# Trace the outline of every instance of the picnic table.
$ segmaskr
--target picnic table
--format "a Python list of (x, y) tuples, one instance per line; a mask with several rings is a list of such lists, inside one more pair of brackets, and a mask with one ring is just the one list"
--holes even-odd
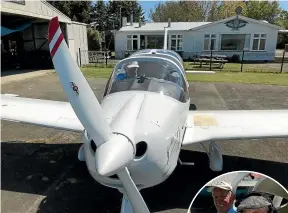
[[(214, 56), (212, 53), (212, 58), (219, 59), (224, 59), (228, 56), (224, 55), (219, 55), (215, 54)], [(211, 56), (211, 54), (202, 54), (198, 56), (200, 56), (200, 58), (210, 58)]]
[(200, 55), (196, 55), (196, 57), (194, 57), (194, 65), (196, 61), (197, 62), (200, 62), (200, 68), (201, 68), (203, 63), (208, 64), (210, 63), (219, 64), (219, 68), (222, 69), (223, 69), (224, 65), (229, 61), (224, 58), (228, 57), (225, 55), (213, 55), (213, 53), (211, 58), (211, 54), (202, 54)]

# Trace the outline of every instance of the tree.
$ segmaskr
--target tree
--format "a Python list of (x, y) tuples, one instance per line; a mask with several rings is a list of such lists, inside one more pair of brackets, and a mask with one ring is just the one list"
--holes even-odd
[(213, 22), (214, 21), (218, 20), (218, 4), (219, 4), (217, 0), (213, 0), (213, 2), (211, 2), (211, 7), (209, 12), (208, 10), (208, 16), (207, 21)]
[[(127, 17), (129, 21), (130, 19), (130, 15), (133, 14), (133, 22), (139, 22), (140, 19), (143, 23), (145, 20), (144, 13), (142, 8), (140, 4), (136, 1), (109, 1), (107, 5), (107, 11), (111, 24), (114, 25), (114, 29), (120, 29), (121, 27), (122, 17)], [(121, 15), (120, 13), (121, 10)]]
[(207, 11), (209, 11), (209, 7), (211, 4), (210, 2), (192, 1), (165, 1), (167, 2), (162, 2), (157, 5), (154, 9), (155, 10), (150, 9), (150, 12), (149, 17), (155, 22), (167, 22), (170, 17), (173, 22), (197, 21), (204, 21), (206, 16)]
[(109, 49), (114, 49), (114, 35), (113, 31), (121, 28), (121, 21), (122, 17), (126, 17), (130, 20), (130, 15), (132, 12), (133, 16), (134, 22), (138, 22), (140, 20), (145, 21), (144, 17), (144, 13), (140, 4), (136, 1), (109, 1), (106, 3), (103, 1), (97, 1), (93, 7), (91, 13), (90, 21), (91, 25), (103, 35), (103, 42), (104, 40), (103, 47), (105, 46)]
[(278, 1), (250, 1), (246, 2), (246, 8), (247, 12), (246, 16), (257, 20), (265, 20), (269, 22), (270, 23), (274, 24), (277, 19), (278, 18), (281, 11)]
[(242, 6), (242, 11), (241, 15), (258, 20), (265, 20), (273, 24), (277, 19), (279, 15), (280, 11), (279, 3), (276, 1), (224, 1), (215, 0), (211, 1), (168, 1), (159, 3), (153, 10), (151, 8), (149, 16), (155, 22), (166, 22), (170, 17), (173, 22), (188, 21), (215, 21), (219, 20), (236, 15), (235, 10), (238, 6)]
[(108, 17), (107, 10), (105, 3), (103, 0), (99, 0), (101, 1), (97, 1), (93, 7), (92, 5), (89, 21), (90, 25), (94, 27), (94, 29), (96, 29), (100, 31), (102, 31), (106, 30), (109, 24), (109, 23), (107, 20)]
[(101, 42), (102, 40), (99, 32), (96, 30), (90, 27), (88, 27), (87, 30), (88, 47), (89, 50), (97, 50), (101, 49)]
[[(288, 29), (288, 11), (282, 10), (279, 15), (279, 16), (276, 21), (276, 25), (277, 24), (283, 28), (284, 29)], [(288, 34), (286, 33), (279, 33), (278, 35), (277, 44), (277, 48), (282, 49), (285, 47), (285, 44), (288, 44)]]
[(280, 26), (285, 29), (288, 29), (288, 11), (282, 10), (281, 11), (279, 14), (279, 16), (276, 20), (276, 24)]
[(215, 21), (223, 19), (236, 15), (235, 9), (239, 6), (241, 6), (242, 7), (242, 11), (241, 15), (246, 16), (246, 6), (244, 2), (242, 1), (225, 1), (219, 2), (217, 1), (213, 1), (212, 4), (210, 11), (208, 13), (208, 21)]
[(91, 1), (48, 1), (48, 3), (52, 4), (52, 5), (63, 13), (71, 19), (71, 20), (84, 23), (88, 23), (89, 21), (90, 12), (91, 8)]

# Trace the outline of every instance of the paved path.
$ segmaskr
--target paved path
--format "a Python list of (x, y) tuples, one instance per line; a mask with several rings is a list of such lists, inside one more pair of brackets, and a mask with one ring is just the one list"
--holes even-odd
[(56, 72), (53, 70), (37, 70), (35, 71), (28, 71), (24, 72), (14, 71), (5, 71), (5, 73), (2, 73), (1, 80), (1, 85), (2, 85), (13, 82), (17, 81), (21, 81), (21, 80), (33, 78), (38, 77), (49, 74), (54, 73)]

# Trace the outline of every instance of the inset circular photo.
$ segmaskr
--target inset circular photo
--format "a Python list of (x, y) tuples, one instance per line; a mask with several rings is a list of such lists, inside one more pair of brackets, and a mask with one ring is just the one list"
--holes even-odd
[(288, 213), (288, 191), (278, 182), (270, 177), (260, 173), (251, 171), (236, 171), (223, 174), (213, 179), (203, 186), (197, 193), (192, 200), (187, 213)]

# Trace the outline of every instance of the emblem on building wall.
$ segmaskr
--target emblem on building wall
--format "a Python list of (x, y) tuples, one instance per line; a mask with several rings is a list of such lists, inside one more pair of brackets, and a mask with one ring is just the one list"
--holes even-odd
[(239, 30), (239, 28), (241, 28), (245, 26), (247, 26), (245, 25), (249, 23), (243, 20), (241, 20), (237, 17), (233, 20), (231, 20), (227, 22), (225, 22), (225, 25), (233, 30)]
[(233, 30), (239, 30), (239, 28), (241, 28), (247, 25), (249, 23), (245, 21), (238, 18), (240, 17), (237, 17), (241, 14), (242, 10), (243, 9), (239, 6), (238, 6), (235, 11), (237, 15), (235, 19), (228, 21), (224, 23), (225, 25)]

